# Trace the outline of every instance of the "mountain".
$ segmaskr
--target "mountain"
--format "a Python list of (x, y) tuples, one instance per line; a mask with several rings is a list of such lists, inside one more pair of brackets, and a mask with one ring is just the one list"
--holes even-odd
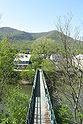
[(1, 28), (0, 29), (0, 39), (1, 41), (4, 37), (8, 37), (11, 41), (15, 40), (19, 41), (26, 40), (32, 40), (33, 38), (31, 33), (26, 33), (28, 32), (21, 31), (8, 27), (3, 27)]
[(8, 27), (3, 27), (1, 28), (0, 29), (0, 39), (1, 41), (4, 37), (8, 37), (10, 40), (11, 41), (15, 41), (13, 40), (20, 41), (30, 41), (35, 40), (39, 38), (44, 38), (45, 37), (54, 39), (58, 39), (58, 35), (59, 37), (58, 33), (59, 32), (55, 30), (53, 31), (39, 33), (30, 33), (22, 31)]
[[(31, 47), (32, 42), (36, 40), (37, 41), (38, 39), (38, 41), (45, 38), (50, 38), (56, 42), (56, 45), (60, 47), (61, 50), (63, 45), (62, 44), (60, 34), (61, 36), (60, 32), (59, 32), (55, 30), (46, 32), (38, 33), (30, 33), (22, 31), (8, 27), (3, 27), (1, 28), (0, 29), (0, 42), (3, 38), (8, 37), (11, 42), (14, 41), (12, 45), (13, 45), (18, 49), (22, 49), (20, 50), (25, 49), (30, 49)], [(68, 37), (71, 42), (71, 43), (75, 43), (74, 46), (76, 49), (76, 50), (80, 50), (83, 55), (83, 42), (77, 40), (77, 43), (76, 41), (74, 42), (71, 41), (75, 41), (74, 40), (74, 39), (70, 37)]]
[[(56, 30), (49, 31), (47, 32), (35, 33), (31, 33), (23, 31), (22, 31), (8, 27), (4, 27), (0, 28), (0, 42), (3, 38), (7, 37), (11, 40), (9, 41), (24, 41), (22, 42), (27, 41), (25, 42), (36, 40), (36, 39), (51, 38), (52, 40), (56, 40), (54, 41), (59, 42), (61, 38), (60, 37), (60, 32), (59, 32)], [(74, 39), (70, 37), (67, 37), (71, 40), (69, 41), (74, 41)]]

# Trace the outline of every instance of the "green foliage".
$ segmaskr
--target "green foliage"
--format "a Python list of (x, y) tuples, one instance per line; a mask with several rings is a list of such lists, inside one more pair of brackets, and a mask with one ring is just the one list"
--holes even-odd
[(25, 80), (30, 82), (28, 83), (32, 83), (34, 78), (35, 72), (35, 70), (30, 66), (32, 65), (28, 65), (26, 69), (28, 71), (23, 71), (25, 70), (21, 71), (20, 75), (22, 80)]
[(52, 72), (50, 73), (55, 72), (56, 68), (55, 69), (55, 64), (49, 59), (44, 59), (41, 65), (41, 68), (46, 72)]
[(59, 117), (61, 118), (62, 122), (62, 124), (72, 124), (72, 120), (71, 122), (72, 118), (72, 114), (67, 105), (62, 105), (59, 109)]
[(23, 42), (17, 41), (16, 40), (12, 42), (12, 46), (16, 49), (18, 49), (16, 50), (22, 53), (24, 53), (31, 52), (31, 48), (32, 42), (28, 41), (21, 41)]
[(56, 48), (54, 41), (50, 39), (45, 38), (41, 40), (37, 40), (37, 41), (33, 43), (32, 48), (33, 52), (32, 50), (32, 53), (40, 55), (41, 54), (43, 54), (43, 56), (40, 56), (44, 58), (45, 58), (50, 56), (52, 52), (56, 51), (55, 50), (55, 46)]
[(16, 52), (14, 48), (11, 47), (11, 43), (9, 42), (7, 38), (5, 38), (0, 44), (0, 81), (3, 83), (7, 82), (5, 83), (10, 82), (11, 78), (12, 80), (12, 75), (15, 73), (13, 71), (14, 67), (14, 63), (13, 63)]
[(49, 58), (52, 53), (55, 52), (55, 45), (54, 41), (53, 41), (50, 39), (44, 39), (39, 41), (38, 41), (34, 43), (33, 42), (32, 49), (32, 53), (31, 60), (33, 64), (33, 66), (36, 70), (37, 67), (41, 67), (41, 64), (43, 61), (44, 60), (47, 58)]
[[(7, 85), (6, 89), (7, 89), (5, 93), (6, 93), (5, 95), (6, 97), (4, 98), (5, 102), (5, 111), (7, 112), (3, 113), (0, 113), (0, 123), (3, 124), (25, 124), (27, 112), (27, 108), (29, 100), (30, 94), (26, 94), (23, 90), (19, 85), (16, 86), (12, 85), (12, 87)], [(30, 87), (29, 90), (31, 90)]]
[(8, 110), (10, 114), (11, 112), (12, 122), (14, 121), (18, 124), (20, 123), (21, 124), (25, 123), (25, 119), (26, 121), (25, 117), (27, 110), (27, 97), (28, 99), (27, 95), (24, 95), (24, 94), (20, 92), (20, 95), (19, 92), (18, 88), (16, 89), (13, 90), (13, 89), (9, 91), (9, 93), (7, 99), (8, 106), (9, 110)]
[(57, 123), (58, 124), (73, 124), (73, 120), (72, 122), (73, 117), (72, 113), (69, 109), (67, 105), (63, 104), (58, 106), (57, 106), (55, 110), (55, 115)]

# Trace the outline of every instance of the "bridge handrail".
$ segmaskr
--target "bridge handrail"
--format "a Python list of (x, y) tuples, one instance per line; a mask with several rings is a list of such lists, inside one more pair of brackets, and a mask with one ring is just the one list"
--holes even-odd
[(49, 111), (51, 120), (51, 124), (57, 124), (56, 121), (54, 113), (52, 106), (50, 97), (47, 85), (45, 79), (43, 71), (42, 70), (42, 74), (43, 82), (45, 90), (45, 94), (48, 100), (48, 104), (49, 108), (48, 107)]
[[(26, 124), (31, 124), (31, 120), (32, 122), (31, 117), (33, 115), (30, 115), (34, 113), (32, 113), (35, 102), (35, 93), (36, 81), (38, 70), (37, 68), (34, 79), (33, 84), (31, 95), (31, 97), (29, 101), (29, 105), (26, 119)], [(29, 120), (30, 120), (30, 121), (29, 122)]]

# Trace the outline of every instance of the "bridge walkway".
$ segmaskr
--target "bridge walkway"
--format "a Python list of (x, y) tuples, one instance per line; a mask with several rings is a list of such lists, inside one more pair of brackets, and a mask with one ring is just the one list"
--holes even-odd
[(32, 93), (31, 104), (30, 102), (29, 108), (27, 122), (27, 124), (56, 124), (55, 121), (55, 119), (53, 111), (52, 106), (49, 95), (45, 80), (43, 73), (44, 72), (40, 69), (38, 70), (37, 70), (34, 83)]

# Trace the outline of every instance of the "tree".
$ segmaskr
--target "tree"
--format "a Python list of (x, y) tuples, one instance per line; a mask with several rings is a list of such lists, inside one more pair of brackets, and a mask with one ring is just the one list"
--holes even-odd
[(35, 69), (38, 67), (40, 67), (43, 61), (44, 60), (50, 57), (50, 56), (55, 50), (55, 45), (54, 41), (53, 41), (50, 39), (44, 38), (46, 39), (40, 39), (40, 40), (33, 43), (32, 48), (32, 55), (31, 60)]
[(11, 44), (6, 37), (5, 39), (1, 41), (0, 46), (0, 78), (1, 82), (8, 82), (10, 78), (13, 78), (11, 77), (13, 72), (14, 66), (14, 61), (13, 63), (16, 52), (15, 49), (11, 48)]
[(17, 76), (16, 72), (13, 71), (14, 67), (14, 61), (13, 63), (16, 52), (15, 49), (11, 47), (11, 44), (7, 38), (6, 38), (4, 39), (0, 42), (0, 87), (1, 91), (0, 89), (0, 94), (1, 96), (4, 86), (4, 84), (7, 83), (13, 82), (14, 84), (14, 81), (17, 81), (13, 79), (16, 79)]
[[(58, 85), (56, 86), (55, 86), (60, 95), (62, 101), (64, 102), (64, 96), (66, 100), (66, 103), (68, 100), (68, 106), (71, 111), (72, 113), (73, 111), (73, 118), (72, 118), (74, 122), (72, 123), (78, 124), (82, 124), (83, 122), (83, 114), (82, 116), (83, 110), (81, 98), (82, 93), (83, 79), (83, 70), (81, 70), (78, 66), (77, 69), (73, 63), (73, 59), (76, 55), (78, 53), (75, 47), (76, 42), (77, 44), (77, 40), (76, 36), (73, 40), (71, 37), (70, 29), (71, 25), (71, 19), (73, 18), (67, 18), (69, 17), (65, 18), (64, 25), (61, 21), (61, 19), (58, 20), (57, 28), (60, 33), (59, 33), (61, 36), (61, 41), (63, 44), (63, 48), (64, 48), (61, 54), (63, 57), (61, 61), (60, 59), (60, 63), (58, 67), (60, 72), (61, 69), (62, 73), (63, 74), (59, 75), (59, 79), (57, 76), (57, 81)], [(77, 32), (77, 36), (78, 34), (80, 32)]]

